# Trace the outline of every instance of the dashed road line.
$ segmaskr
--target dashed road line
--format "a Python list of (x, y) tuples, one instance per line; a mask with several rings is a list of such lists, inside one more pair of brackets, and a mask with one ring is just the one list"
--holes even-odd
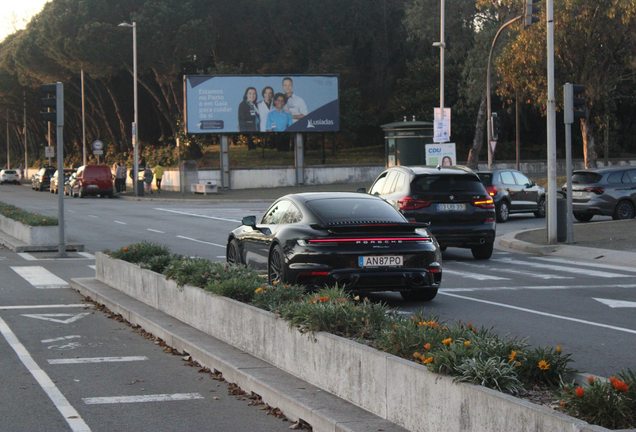
[(480, 280), (511, 280), (510, 278), (506, 278), (492, 275), (488, 275), (454, 270), (443, 269), (443, 274), (450, 274), (455, 275), (466, 278)]
[(162, 233), (166, 233), (165, 232), (153, 229), (146, 229), (149, 231), (164, 234)]
[(84, 358), (77, 358), (55, 359), (50, 359), (46, 361), (51, 365), (68, 364), (80, 364), (95, 363), (118, 362), (141, 361), (149, 360), (144, 356), (125, 356), (123, 357), (106, 357)]
[(115, 220), (113, 222), (118, 224), (127, 225), (127, 223)]
[(200, 243), (211, 245), (223, 248), (227, 248), (225, 247), (227, 246), (214, 243), (202, 241), (200, 240), (182, 236), (175, 236), (178, 238), (184, 239)]
[(563, 259), (558, 258), (536, 257), (528, 257), (532, 259), (545, 261), (555, 263), (559, 263), (579, 266), (600, 268), (610, 270), (615, 270), (627, 272), (631, 272), (636, 273), (636, 268), (630, 268), (623, 266), (607, 264), (600, 263), (582, 262)]
[(155, 208), (155, 210), (169, 212), (189, 216), (203, 218), (218, 220), (230, 222), (240, 223), (242, 221), (232, 219), (216, 217), (185, 212), (173, 210), (164, 209), (160, 208)]
[(87, 252), (77, 252), (78, 254), (79, 255), (84, 257), (88, 259), (95, 259), (95, 255), (91, 254)]
[(546, 264), (505, 258), (501, 259), (490, 259), (493, 261), (526, 267), (530, 267), (537, 268), (541, 270), (551, 270), (580, 275), (607, 278), (634, 277), (631, 275), (619, 274), (615, 273), (598, 271), (586, 269), (568, 267), (564, 266)]
[(101, 397), (83, 398), (84, 403), (88, 405), (101, 404), (135, 403), (152, 402), (177, 401), (199, 399), (203, 399), (205, 398), (198, 393), (184, 393), (180, 394), (158, 394), (154, 395), (132, 396)]

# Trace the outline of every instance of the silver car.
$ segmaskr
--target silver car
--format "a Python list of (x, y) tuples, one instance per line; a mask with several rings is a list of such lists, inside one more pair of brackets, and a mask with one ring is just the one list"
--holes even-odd
[[(635, 218), (636, 200), (636, 167), (626, 167), (615, 167), (574, 171), (572, 177), (573, 212), (576, 219), (582, 222), (589, 222), (594, 215), (603, 215), (612, 216), (615, 220)], [(567, 190), (564, 185), (563, 190)]]

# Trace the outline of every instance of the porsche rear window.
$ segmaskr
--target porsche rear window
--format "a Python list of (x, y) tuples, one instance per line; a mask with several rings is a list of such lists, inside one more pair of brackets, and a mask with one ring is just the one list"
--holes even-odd
[(592, 184), (596, 183), (600, 180), (602, 176), (600, 174), (592, 172), (574, 172), (572, 176), (572, 183), (579, 184)]
[(395, 209), (389, 204), (382, 200), (341, 198), (309, 200), (306, 204), (323, 223), (349, 223), (362, 222), (366, 223), (381, 222), (406, 222), (405, 218)]

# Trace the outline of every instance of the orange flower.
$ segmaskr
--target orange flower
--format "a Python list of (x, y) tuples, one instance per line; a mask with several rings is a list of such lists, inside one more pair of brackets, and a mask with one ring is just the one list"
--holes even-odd
[(629, 389), (629, 387), (624, 381), (616, 380), (612, 383), (615, 389), (621, 392), (627, 392)]
[(513, 362), (515, 359), (517, 355), (517, 352), (514, 350), (512, 350), (510, 355), (509, 356), (509, 362)]
[(577, 395), (580, 399), (581, 398), (583, 397), (585, 392), (583, 388), (579, 387), (575, 390), (576, 397)]
[(261, 288), (259, 288), (255, 290), (255, 293), (258, 293), (263, 291), (263, 289)]
[(470, 321), (467, 325), (467, 326), (468, 329), (472, 329), (473, 327), (472, 323)]
[(428, 343), (424, 345), (424, 347), (426, 350), (430, 350), (430, 346), (431, 347), (430, 343)]
[(548, 370), (550, 366), (545, 360), (541, 360), (538, 364), (538, 368), (542, 370)]
[(561, 354), (562, 350), (562, 348), (560, 345), (556, 347), (556, 352), (559, 354)]
[(128, 249), (129, 248), (125, 247), (124, 246), (123, 251), (127, 251)]
[(609, 377), (609, 381), (613, 386), (614, 382), (618, 381), (616, 377), (612, 376)]
[(588, 383), (593, 383), (594, 381), (594, 377), (592, 376), (588, 376), (587, 379)]
[(448, 338), (444, 340), (443, 339), (442, 343), (447, 346), (449, 346), (451, 344), (452, 340), (451, 338)]
[(435, 359), (432, 357), (427, 357), (427, 358), (425, 357), (422, 361), (423, 364), (427, 364), (432, 362)]
[(464, 343), (465, 347), (470, 347), (471, 343), (471, 341), (465, 341)]
[(391, 327), (394, 331), (396, 328), (396, 324), (392, 324)]
[(419, 352), (415, 352), (414, 354), (413, 352), (413, 356), (415, 359), (419, 359), (421, 358), (421, 354)]
[(565, 407), (565, 402), (561, 401), (560, 403), (559, 401), (559, 404), (561, 407)]

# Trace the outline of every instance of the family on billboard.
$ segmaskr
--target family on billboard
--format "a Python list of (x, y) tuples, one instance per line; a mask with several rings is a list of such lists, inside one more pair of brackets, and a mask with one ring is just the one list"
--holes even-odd
[(270, 86), (264, 87), (261, 91), (262, 100), (257, 101), (258, 95), (256, 87), (247, 87), (243, 99), (238, 108), (239, 132), (283, 132), (294, 123), (308, 114), (308, 110), (305, 101), (293, 92), (293, 80), (289, 77), (285, 77), (282, 81), (282, 92), (274, 93), (274, 89)]

